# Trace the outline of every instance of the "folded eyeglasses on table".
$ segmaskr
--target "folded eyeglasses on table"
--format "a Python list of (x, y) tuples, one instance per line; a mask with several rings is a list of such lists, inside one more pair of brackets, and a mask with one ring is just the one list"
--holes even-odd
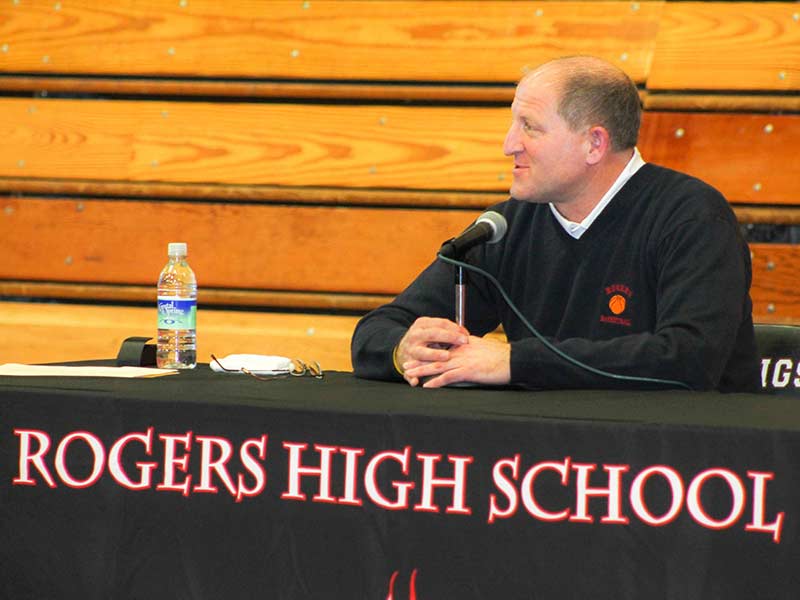
[(212, 354), (210, 367), (214, 372), (237, 373), (246, 374), (259, 380), (266, 381), (290, 377), (298, 377), (309, 376), (319, 379), (323, 379), (324, 373), (317, 361), (307, 362), (297, 358), (290, 358), (281, 356), (248, 354), (234, 354), (219, 358)]

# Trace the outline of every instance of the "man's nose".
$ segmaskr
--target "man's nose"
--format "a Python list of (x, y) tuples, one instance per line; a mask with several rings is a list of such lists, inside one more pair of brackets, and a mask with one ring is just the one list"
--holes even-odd
[(510, 156), (520, 151), (521, 147), (517, 126), (513, 122), (507, 133), (504, 142), (503, 149), (505, 156)]

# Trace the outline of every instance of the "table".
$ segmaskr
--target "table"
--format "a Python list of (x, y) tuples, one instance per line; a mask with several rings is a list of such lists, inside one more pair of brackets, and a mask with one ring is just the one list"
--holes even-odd
[(195, 370), (161, 378), (137, 380), (86, 378), (0, 378), (0, 596), (8, 598), (367, 599), (666, 598), (797, 598), (800, 593), (800, 402), (792, 397), (684, 392), (530, 391), (507, 389), (412, 389), (405, 385), (361, 380), (348, 373), (331, 372), (322, 380), (298, 378), (264, 382), (241, 375), (216, 374), (203, 364)]

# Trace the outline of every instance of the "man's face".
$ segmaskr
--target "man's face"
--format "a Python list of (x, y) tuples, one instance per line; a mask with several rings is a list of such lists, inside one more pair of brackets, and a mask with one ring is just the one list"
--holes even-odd
[(510, 193), (517, 200), (540, 203), (549, 202), (560, 203), (578, 199), (587, 182), (586, 154), (590, 148), (588, 135), (584, 132), (573, 132), (557, 111), (559, 92), (557, 76), (549, 71), (542, 71), (525, 78), (518, 85), (512, 107), (512, 122), (504, 143), (504, 153), (514, 159), (513, 178)]

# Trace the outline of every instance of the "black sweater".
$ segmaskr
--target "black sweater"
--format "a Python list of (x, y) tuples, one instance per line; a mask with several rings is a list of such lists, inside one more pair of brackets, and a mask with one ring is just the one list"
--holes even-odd
[[(621, 375), (681, 381), (696, 390), (757, 391), (759, 378), (749, 293), (751, 274), (750, 255), (729, 205), (719, 192), (695, 178), (647, 163), (628, 181), (579, 240), (567, 235), (547, 205), (508, 200), (492, 208), (505, 216), (509, 226), (503, 241), (471, 250), (466, 260), (494, 275), (533, 326), (563, 352), (594, 368)], [(502, 324), (511, 346), (511, 383), (533, 388), (630, 388), (653, 387), (650, 383), (613, 379), (577, 367), (552, 351), (531, 333), (483, 276), (470, 274), (465, 325), (471, 334), (481, 336)], [(358, 323), (351, 343), (355, 375), (368, 378), (401, 379), (392, 362), (392, 350), (417, 316), (454, 317), (453, 267), (437, 260), (392, 302), (371, 312)]]

